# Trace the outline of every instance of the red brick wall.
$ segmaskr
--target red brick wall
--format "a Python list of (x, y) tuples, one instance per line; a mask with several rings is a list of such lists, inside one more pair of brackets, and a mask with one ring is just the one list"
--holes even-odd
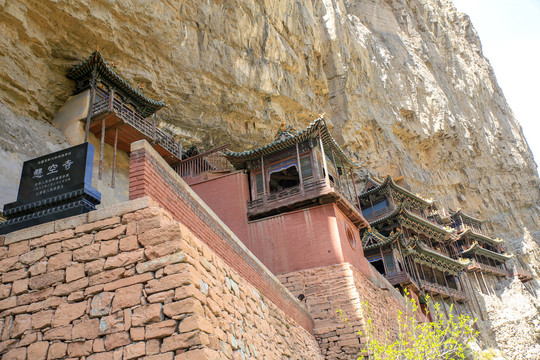
[(130, 157), (130, 200), (145, 196), (149, 196), (170, 212), (178, 221), (182, 223), (214, 251), (230, 266), (260, 291), (266, 297), (280, 308), (304, 328), (312, 332), (313, 321), (309, 315), (286, 291), (278, 281), (263, 266), (231, 233), (216, 217), (215, 215), (185, 183), (150, 146), (144, 146), (143, 142), (132, 143), (132, 151)]

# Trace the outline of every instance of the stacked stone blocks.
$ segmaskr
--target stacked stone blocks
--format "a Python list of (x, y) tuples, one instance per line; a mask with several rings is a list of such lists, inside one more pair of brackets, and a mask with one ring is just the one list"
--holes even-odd
[[(405, 307), (404, 300), (385, 279), (376, 278), (372, 280), (348, 263), (316, 268), (283, 274), (278, 277), (294, 295), (304, 294), (306, 305), (314, 321), (314, 332), (325, 359), (355, 359), (361, 356), (366, 342), (365, 329), (367, 317), (371, 318), (373, 322), (373, 335), (381, 340), (387, 337), (392, 338), (395, 334), (397, 314), (400, 310), (404, 311)], [(342, 311), (342, 317), (338, 316), (337, 310)], [(367, 303), (368, 307), (363, 306)]]
[(0, 276), (0, 353), (3, 359), (57, 359), (61, 358), (99, 360), (127, 359), (168, 360), (288, 358), (295, 359), (323, 359), (312, 335), (252, 286), (171, 215), (146, 197), (110, 210), (101, 210), (101, 219), (92, 213), (55, 222), (52, 226), (23, 230), (0, 238)]

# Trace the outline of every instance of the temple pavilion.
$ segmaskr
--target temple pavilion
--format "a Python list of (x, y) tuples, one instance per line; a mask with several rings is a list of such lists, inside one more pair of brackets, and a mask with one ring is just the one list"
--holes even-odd
[(488, 236), (484, 228), (484, 221), (465, 214), (460, 210), (448, 213), (443, 209), (439, 209), (433, 200), (423, 198), (396, 184), (389, 175), (383, 180), (369, 177), (364, 192), (358, 196), (364, 216), (370, 223), (371, 228), (363, 232), (362, 243), (367, 260), (386, 277), (392, 285), (402, 289), (407, 288), (419, 295), (428, 294), (448, 298), (452, 301), (463, 301), (467, 298), (460, 280), (463, 270), (475, 277), (479, 290), (490, 293), (484, 274), (498, 277), (505, 277), (511, 275), (504, 263), (512, 257), (504, 253), (501, 239), (495, 239)]
[(356, 268), (368, 271), (369, 265), (364, 259), (358, 230), (368, 226), (359, 207), (353, 170), (358, 165), (349, 158), (332, 137), (324, 117), (319, 117), (304, 130), (298, 130), (282, 125), (272, 142), (255, 149), (237, 152), (222, 148), (218, 151), (231, 165), (226, 169), (212, 150), (181, 161), (178, 171), (193, 189), (268, 268), (276, 274), (346, 262), (353, 264)]
[(100, 160), (100, 172), (99, 177), (101, 178), (104, 143), (114, 146), (114, 153), (119, 150), (129, 153), (131, 143), (143, 139), (149, 141), (162, 157), (170, 164), (176, 163), (182, 159), (182, 147), (171, 135), (158, 128), (155, 115), (157, 111), (167, 105), (162, 101), (158, 101), (151, 99), (143, 94), (140, 89), (132, 85), (118, 74), (113, 65), (107, 63), (100, 52), (96, 50), (85, 60), (75, 67), (66, 76), (76, 82), (75, 95), (89, 91), (90, 95), (89, 108), (86, 119), (86, 132), (85, 141), (88, 137), (88, 130), (101, 140)]
[(424, 294), (437, 295), (443, 298), (449, 298), (453, 301), (464, 301), (466, 297), (459, 279), (459, 274), (470, 264), (469, 260), (456, 259), (457, 251), (454, 245), (456, 230), (446, 226), (442, 226), (429, 217), (436, 208), (434, 202), (416, 195), (396, 184), (390, 175), (382, 181), (369, 177), (365, 190), (359, 197), (363, 213), (372, 228), (363, 231), (362, 244), (366, 258), (393, 285), (401, 290), (406, 289), (412, 294), (420, 295)]
[(343, 151), (333, 139), (323, 118), (319, 118), (303, 131), (296, 131), (289, 127), (282, 126), (273, 142), (257, 149), (240, 152), (226, 151), (225, 156), (236, 169), (248, 171), (250, 182), (250, 200), (248, 204), (248, 219), (253, 220), (296, 209), (317, 204), (335, 203), (344, 214), (357, 226), (364, 227), (366, 222), (361, 215), (356, 197), (356, 188), (352, 169), (358, 167)]

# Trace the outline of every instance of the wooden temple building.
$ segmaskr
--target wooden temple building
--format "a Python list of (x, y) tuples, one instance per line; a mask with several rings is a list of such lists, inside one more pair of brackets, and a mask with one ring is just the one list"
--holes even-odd
[(371, 271), (370, 263), (395, 287), (421, 299), (427, 294), (460, 303), (467, 299), (461, 274), (467, 271), (483, 291), (490, 292), (484, 275), (500, 277), (516, 274), (524, 283), (532, 278), (526, 272), (506, 269), (505, 261), (511, 257), (503, 252), (501, 240), (492, 238), (485, 232), (483, 221), (467, 215), (459, 210), (448, 214), (439, 208), (433, 200), (424, 199), (399, 185), (390, 177), (383, 179), (369, 178), (362, 194), (357, 193), (354, 169), (359, 166), (348, 157), (333, 138), (322, 116), (305, 129), (297, 131), (283, 124), (272, 142), (259, 148), (238, 152), (231, 151), (224, 145), (201, 153), (195, 148), (184, 151), (174, 137), (158, 127), (156, 113), (166, 103), (148, 98), (116, 73), (97, 51), (69, 72), (68, 77), (76, 82), (75, 94), (88, 94), (88, 109), (83, 120), (85, 125), (85, 142), (92, 133), (100, 141), (99, 180), (102, 176), (105, 143), (113, 147), (112, 186), (115, 187), (116, 151), (129, 153), (131, 142), (146, 139), (168, 163), (242, 241), (273, 273), (277, 274), (347, 262), (366, 273)]
[(206, 152), (205, 157), (197, 156), (183, 160), (178, 171), (197, 193), (238, 236), (253, 253), (275, 274), (347, 262), (353, 263), (359, 269), (369, 267), (363, 255), (358, 231), (368, 225), (360, 210), (353, 171), (358, 166), (341, 149), (331, 135), (325, 120), (322, 116), (305, 129), (298, 131), (282, 126), (272, 143), (252, 150), (237, 152), (222, 149), (218, 152), (228, 161), (229, 169), (220, 165), (213, 151)]
[(367, 259), (393, 285), (401, 290), (405, 289), (421, 299), (423, 295), (438, 296), (456, 303), (468, 300), (464, 288), (462, 273), (466, 271), (475, 279), (480, 290), (489, 294), (490, 290), (484, 275), (503, 277), (511, 275), (504, 262), (512, 257), (505, 254), (500, 239), (494, 239), (488, 236), (483, 227), (483, 221), (467, 215), (460, 210), (447, 214), (443, 209), (439, 209), (434, 201), (425, 199), (396, 184), (389, 175), (384, 180), (369, 178), (363, 193), (358, 196), (364, 216), (370, 223), (370, 227), (362, 232), (362, 245)]
[[(93, 133), (101, 141), (100, 152), (99, 179), (101, 179), (103, 171), (104, 143), (113, 146), (115, 160), (117, 149), (129, 153), (131, 143), (143, 139), (147, 140), (169, 164), (178, 163), (182, 157), (182, 148), (180, 143), (176, 141), (172, 135), (157, 127), (156, 112), (167, 104), (165, 102), (153, 100), (144, 95), (140, 90), (132, 85), (115, 72), (114, 67), (106, 62), (100, 52), (96, 50), (85, 60), (70, 71), (66, 76), (76, 82), (75, 95), (86, 91), (90, 92), (89, 108), (85, 120), (86, 129), (85, 142), (88, 137), (88, 132)], [(115, 186), (114, 175), (117, 164), (113, 164), (112, 188)]]

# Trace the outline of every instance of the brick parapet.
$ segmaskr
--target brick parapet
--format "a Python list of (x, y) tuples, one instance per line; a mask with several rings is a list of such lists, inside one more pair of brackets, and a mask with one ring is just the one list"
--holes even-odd
[(147, 197), (77, 217), (64, 219), (44, 227), (30, 228), (6, 235), (6, 244), (0, 247), (0, 356), (4, 359), (122, 359), (168, 360), (262, 358), (323, 359), (313, 336), (228, 265), (212, 250), (185, 226), (174, 220), (171, 214)]
[(142, 196), (149, 196), (171, 213), (174, 218), (182, 223), (208, 246), (230, 266), (255, 287), (267, 298), (283, 310), (293, 319), (308, 331), (312, 331), (313, 321), (307, 311), (297, 300), (280, 282), (246, 247), (238, 238), (200, 198), (173, 170), (155, 150), (145, 140), (132, 143), (130, 159), (130, 199), (135, 199)]

